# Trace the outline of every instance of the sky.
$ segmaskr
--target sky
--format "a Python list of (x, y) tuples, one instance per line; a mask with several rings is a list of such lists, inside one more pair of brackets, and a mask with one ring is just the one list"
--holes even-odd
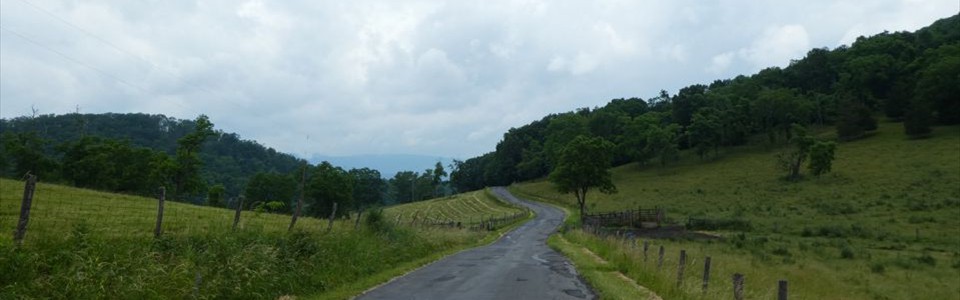
[(550, 114), (603, 105), (613, 98), (654, 97), (663, 89), (672, 94), (684, 86), (753, 73), (770, 66), (785, 66), (816, 46), (832, 48), (853, 42), (858, 36), (888, 31), (915, 30), (960, 12), (960, 0), (796, 1), (531, 1), (223, 1), (80, 1), (0, 0), (0, 117), (7, 118), (34, 114), (140, 112), (192, 119), (203, 113), (220, 129), (300, 157), (372, 154), (411, 154), (464, 159), (492, 151), (505, 132)]

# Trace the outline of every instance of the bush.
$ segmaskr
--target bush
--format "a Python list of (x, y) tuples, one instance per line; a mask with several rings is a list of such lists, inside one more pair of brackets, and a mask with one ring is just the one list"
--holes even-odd
[(876, 262), (870, 265), (871, 272), (878, 274), (883, 274), (885, 271), (885, 266), (884, 264), (879, 262)]
[(371, 209), (366, 215), (364, 221), (364, 226), (369, 230), (380, 233), (392, 231), (392, 226), (386, 219), (383, 213), (383, 209)]
[(841, 248), (841, 250), (840, 257), (844, 259), (854, 259), (855, 255), (853, 249), (849, 246), (845, 246)]

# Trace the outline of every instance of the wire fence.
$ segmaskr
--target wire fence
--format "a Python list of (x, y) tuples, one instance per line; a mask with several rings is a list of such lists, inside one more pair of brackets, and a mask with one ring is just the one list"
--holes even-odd
[[(152, 198), (103, 192), (42, 183), (38, 183), (33, 191), (22, 242), (27, 244), (67, 238), (75, 228), (82, 227), (92, 234), (106, 238), (149, 238), (154, 236), (158, 219), (159, 197)], [(291, 215), (245, 210), (241, 211), (239, 220), (234, 228), (235, 209), (204, 206), (166, 200), (164, 204), (161, 229), (163, 235), (183, 236), (225, 232), (233, 230), (254, 231), (268, 233), (279, 233), (289, 231), (291, 220)], [(24, 188), (27, 182), (0, 178), (0, 232), (15, 233), (21, 218), (24, 201)], [(296, 230), (323, 232), (336, 229), (354, 228), (356, 224), (349, 218), (336, 220), (332, 223), (328, 220), (301, 216), (296, 223)], [(239, 199), (230, 199), (227, 206), (235, 208), (239, 203)], [(17, 242), (7, 237), (0, 240), (0, 245)]]
[[(34, 244), (67, 239), (72, 231), (81, 227), (91, 234), (108, 239), (152, 238), (156, 235), (160, 206), (160, 191), (153, 197), (127, 195), (41, 183), (37, 183), (31, 194), (26, 222), (20, 239), (0, 238), (0, 246), (16, 243)], [(281, 233), (289, 231), (291, 224), (291, 215), (272, 213), (254, 210), (237, 210), (241, 198), (227, 199), (227, 208), (204, 206), (164, 199), (159, 233), (164, 236), (189, 236), (237, 231), (250, 231), (264, 233)], [(441, 206), (430, 205), (410, 211), (409, 215), (399, 214), (389, 220), (398, 226), (465, 229), (478, 230), (494, 230), (524, 219), (530, 214), (527, 209), (509, 208), (482, 202), (474, 197), (452, 209), (444, 202), (445, 212), (440, 210)], [(21, 180), (0, 179), (0, 232), (17, 234), (22, 210), (26, 206), (24, 191), (30, 179)], [(296, 230), (323, 233), (333, 230), (356, 230), (363, 212), (348, 214), (348, 217), (334, 220), (300, 216), (296, 222)]]

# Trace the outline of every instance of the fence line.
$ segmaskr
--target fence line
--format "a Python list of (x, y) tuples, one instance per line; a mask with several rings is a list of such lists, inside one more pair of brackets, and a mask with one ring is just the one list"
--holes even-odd
[[(336, 207), (327, 219), (300, 215), (296, 221), (292, 215), (242, 209), (245, 199), (241, 196), (227, 200), (227, 205), (232, 209), (226, 209), (168, 200), (162, 187), (154, 199), (142, 197), (51, 185), (37, 185), (37, 177), (25, 176), (23, 181), (4, 180), (4, 192), (0, 193), (0, 230), (13, 234), (13, 239), (0, 239), (0, 244), (28, 244), (37, 239), (67, 239), (71, 231), (79, 228), (105, 238), (158, 238), (170, 235), (201, 234), (223, 231), (256, 231), (280, 233), (289, 231), (293, 228), (324, 233), (337, 228), (359, 230), (362, 213), (351, 213), (347, 219), (336, 218)], [(411, 220), (411, 226), (422, 227), (455, 228), (477, 230), (494, 230), (522, 219), (530, 214), (527, 209), (511, 214), (487, 215), (478, 220), (461, 220), (419, 216)], [(14, 201), (11, 186), (23, 184), (24, 193), (22, 201)], [(401, 224), (401, 216), (397, 216), (396, 225)], [(346, 220), (356, 216), (357, 220)]]
[[(657, 258), (648, 271), (658, 276), (667, 276), (666, 274), (675, 275), (676, 285), (676, 289), (690, 288), (695, 289), (697, 288), (683, 282), (686, 277), (685, 272), (688, 264), (696, 264), (695, 259), (690, 261), (690, 257), (685, 249), (680, 249), (675, 270), (676, 273), (668, 272), (665, 273), (667, 257), (665, 257), (666, 249), (665, 245), (660, 245), (657, 254)], [(602, 231), (598, 232), (586, 230), (591, 228), (585, 226), (584, 232), (590, 233), (601, 238), (614, 239), (618, 245), (622, 246), (621, 251), (631, 251), (636, 256), (627, 256), (630, 257), (635, 257), (641, 265), (647, 266), (648, 251), (650, 244), (650, 240), (638, 240), (633, 237), (628, 237), (612, 234)], [(732, 276), (732, 299), (744, 299), (746, 287), (746, 275), (739, 273), (734, 273)], [(704, 256), (703, 265), (702, 283), (699, 287), (703, 296), (707, 295), (710, 288), (711, 272), (713, 261), (711, 256)], [(776, 288), (777, 300), (786, 300), (788, 293), (788, 280), (778, 280)], [(637, 244), (643, 244), (638, 250)], [(625, 245), (629, 243), (629, 248)]]

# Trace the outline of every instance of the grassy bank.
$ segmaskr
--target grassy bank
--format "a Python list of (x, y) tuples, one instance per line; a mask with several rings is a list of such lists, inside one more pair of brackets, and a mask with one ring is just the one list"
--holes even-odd
[[(289, 295), (337, 299), (347, 298), (409, 270), (453, 252), (492, 241), (500, 232), (478, 232), (463, 230), (397, 226), (386, 215), (357, 224), (352, 220), (337, 220), (329, 231), (326, 219), (301, 218), (292, 232), (287, 232), (290, 216), (259, 212), (243, 212), (237, 231), (231, 230), (234, 211), (167, 201), (163, 236), (157, 240), (152, 236), (156, 213), (156, 199), (106, 193), (40, 183), (38, 187), (26, 239), (21, 247), (14, 247), (9, 235), (0, 239), (0, 299), (36, 298), (272, 298)], [(19, 209), (22, 183), (4, 179), (0, 183), (0, 226), (3, 232), (12, 232)]]
[[(820, 178), (808, 177), (799, 182), (784, 182), (774, 166), (774, 157), (779, 149), (761, 147), (734, 149), (706, 162), (691, 157), (676, 165), (665, 167), (640, 167), (634, 164), (613, 169), (613, 178), (621, 193), (611, 195), (589, 194), (589, 211), (604, 211), (659, 206), (667, 208), (668, 218), (681, 225), (689, 216), (725, 221), (734, 220), (748, 225), (726, 228), (720, 226), (709, 233), (725, 237), (717, 241), (651, 240), (651, 255), (662, 244), (667, 251), (664, 271), (658, 272), (643, 262), (639, 248), (621, 240), (595, 237), (575, 230), (562, 236), (571, 243), (587, 248), (628, 276), (666, 298), (699, 298), (704, 256), (712, 256), (715, 282), (709, 292), (726, 298), (731, 294), (730, 275), (737, 272), (747, 275), (747, 296), (766, 298), (775, 296), (776, 280), (789, 280), (791, 299), (839, 298), (854, 299), (956, 299), (960, 287), (960, 153), (960, 126), (937, 127), (932, 138), (921, 140), (906, 140), (899, 123), (883, 123), (875, 134), (865, 139), (839, 145), (832, 173)], [(572, 208), (574, 197), (556, 193), (549, 183), (541, 181), (515, 185), (513, 191)], [(677, 256), (681, 249), (688, 251), (685, 286), (676, 287)]]
[(427, 219), (445, 221), (450, 220), (466, 224), (477, 223), (482, 219), (497, 218), (522, 212), (524, 210), (498, 199), (487, 190), (479, 190), (440, 198), (389, 207), (383, 211), (392, 221), (399, 217), (403, 221), (409, 221), (416, 217), (422, 219)]

